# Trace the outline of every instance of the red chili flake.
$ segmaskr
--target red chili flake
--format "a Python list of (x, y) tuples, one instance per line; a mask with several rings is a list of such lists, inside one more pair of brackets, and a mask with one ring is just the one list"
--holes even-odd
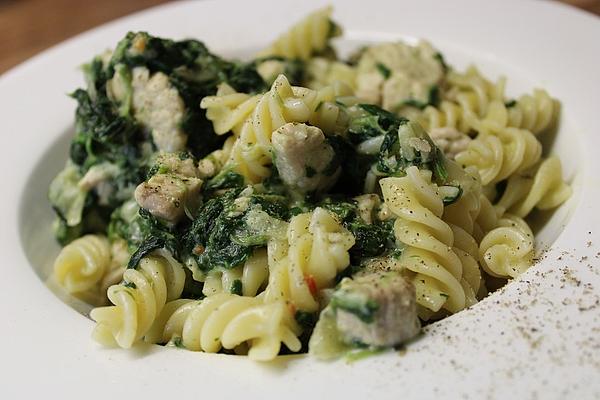
[(288, 303), (288, 307), (291, 314), (294, 315), (295, 315), (297, 310), (295, 305), (292, 303)]
[(305, 275), (305, 281), (307, 284), (310, 292), (312, 296), (316, 296), (316, 295), (318, 291), (315, 279), (314, 278), (312, 275)]
[(205, 252), (205, 247), (201, 245), (197, 245), (193, 248), (192, 252), (196, 255), (200, 255)]

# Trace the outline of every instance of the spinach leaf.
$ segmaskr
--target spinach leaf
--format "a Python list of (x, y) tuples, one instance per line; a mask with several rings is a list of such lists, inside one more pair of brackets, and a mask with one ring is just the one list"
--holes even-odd
[(358, 212), (358, 205), (356, 201), (348, 201), (332, 198), (328, 198), (319, 203), (319, 206), (323, 207), (337, 216), (342, 225), (352, 233), (355, 239), (355, 245), (349, 250), (352, 265), (358, 265), (362, 259), (370, 257), (380, 256), (395, 248), (395, 240), (393, 232), (393, 220), (387, 221), (374, 221), (370, 224), (366, 223), (360, 216)]
[[(195, 259), (200, 269), (206, 271), (216, 268), (234, 268), (248, 259), (256, 247), (265, 245), (268, 239), (254, 226), (247, 225), (246, 218), (251, 210), (260, 209), (275, 219), (288, 220), (289, 212), (286, 198), (280, 195), (268, 194), (251, 194), (240, 197), (241, 189), (229, 189), (223, 194), (207, 201), (199, 211), (197, 216), (184, 236), (183, 245), (185, 252)], [(243, 209), (239, 210), (239, 203), (244, 203)], [(237, 205), (235, 199), (239, 199)]]
[(376, 137), (383, 137), (379, 151), (374, 164), (379, 176), (403, 176), (406, 169), (411, 166), (416, 166), (420, 169), (427, 169), (432, 171), (439, 184), (447, 181), (447, 173), (445, 169), (443, 153), (438, 149), (420, 125), (386, 111), (377, 106), (361, 104), (359, 106), (364, 112), (356, 117), (350, 124), (349, 138), (356, 143)]

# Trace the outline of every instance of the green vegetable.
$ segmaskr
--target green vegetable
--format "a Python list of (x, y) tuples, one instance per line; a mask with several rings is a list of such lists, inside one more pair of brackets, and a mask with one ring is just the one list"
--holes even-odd
[(364, 344), (363, 346), (353, 350), (348, 351), (345, 356), (346, 361), (350, 363), (356, 362), (372, 356), (378, 355), (386, 351), (388, 348), (370, 347), (364, 348)]
[(234, 294), (239, 295), (241, 296), (243, 293), (242, 281), (238, 279), (237, 279), (233, 281), (231, 286), (230, 289), (230, 293)]
[[(206, 271), (216, 268), (232, 268), (241, 264), (249, 258), (255, 248), (266, 244), (268, 237), (246, 222), (251, 210), (261, 210), (276, 219), (288, 219), (288, 208), (284, 197), (278, 195), (264, 194), (252, 194), (239, 198), (241, 191), (237, 189), (231, 189), (218, 197), (209, 200), (199, 211), (198, 216), (184, 236), (184, 248), (196, 261), (201, 270)], [(235, 199), (243, 200), (245, 208), (240, 211)]]
[(330, 166), (341, 165), (341, 172), (334, 187), (332, 189), (331, 193), (343, 193), (350, 196), (362, 193), (365, 177), (368, 171), (376, 159), (374, 156), (359, 153), (350, 141), (340, 136), (327, 136), (328, 143), (333, 147), (336, 156)]
[(376, 313), (379, 308), (379, 304), (373, 300), (354, 292), (342, 288), (336, 291), (333, 296), (330, 304), (334, 310), (340, 309), (351, 313), (357, 317), (362, 321), (366, 323), (373, 323)]
[(397, 116), (375, 105), (369, 104), (358, 104), (359, 109), (363, 111), (353, 118), (350, 122), (348, 135), (350, 140), (354, 145), (367, 139), (387, 134), (390, 130), (397, 129), (400, 123), (407, 123), (405, 119)]
[(463, 191), (460, 186), (441, 186), (439, 189), (441, 195), (445, 206), (449, 205), (457, 201), (462, 195)]
[(219, 190), (230, 189), (241, 189), (244, 184), (244, 177), (232, 170), (228, 169), (224, 169), (206, 183), (203, 188), (206, 195), (210, 195)]
[(448, 72), (450, 68), (449, 67), (445, 60), (445, 59), (442, 53), (438, 52), (434, 55), (434, 57), (441, 65), (443, 69), (444, 73)]
[(68, 162), (64, 169), (54, 178), (50, 185), (48, 195), (49, 200), (52, 206), (61, 220), (65, 221), (66, 227), (73, 227), (81, 224), (83, 211), (88, 193), (77, 185), (82, 177), (78, 169), (75, 164)]
[(376, 65), (377, 70), (379, 71), (384, 78), (384, 79), (388, 79), (391, 75), (391, 70), (388, 68), (383, 64), (378, 62)]
[(178, 237), (178, 233), (172, 228), (166, 226), (146, 210), (140, 207), (139, 214), (141, 218), (138, 228), (141, 232), (142, 237), (137, 248), (130, 258), (127, 268), (136, 268), (140, 260), (155, 250), (163, 248), (170, 252), (176, 258), (180, 258), (180, 250), (181, 246)]
[(444, 156), (424, 130), (418, 123), (404, 121), (399, 126), (398, 131), (392, 130), (388, 131), (381, 146), (377, 163), (377, 169), (381, 174), (391, 176), (403, 176), (406, 169), (411, 166), (416, 166), (420, 169), (426, 169), (432, 171), (437, 182), (444, 183), (447, 179), (447, 174), (444, 163)]
[(312, 313), (299, 310), (295, 314), (295, 319), (298, 324), (305, 329), (312, 329), (315, 325), (319, 318), (319, 313)]
[(388, 251), (395, 248), (395, 240), (393, 232), (393, 220), (387, 221), (375, 221), (371, 224), (368, 224), (359, 217), (358, 210), (358, 204), (354, 201), (337, 200), (332, 198), (327, 198), (318, 205), (335, 214), (343, 225), (352, 233), (355, 239), (355, 243), (349, 251), (351, 256), (352, 265), (357, 265), (365, 258), (373, 257), (382, 255)]

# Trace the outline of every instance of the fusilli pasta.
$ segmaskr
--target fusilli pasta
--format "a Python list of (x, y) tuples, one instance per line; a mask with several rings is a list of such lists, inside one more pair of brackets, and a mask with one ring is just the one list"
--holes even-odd
[(460, 259), (453, 250), (454, 238), (452, 230), (441, 218), (443, 211), (443, 201), (430, 181), (431, 177), (430, 173), (420, 171), (414, 166), (406, 169), (406, 176), (401, 178), (384, 178), (380, 182), (384, 198), (391, 211), (398, 217), (394, 225), (394, 232), (397, 241), (405, 246), (400, 260), (406, 268), (414, 273), (412, 278), (417, 294), (417, 303), (423, 307), (435, 312), (439, 311), (442, 307), (451, 312), (457, 312), (465, 307), (465, 293), (461, 283), (463, 275), (463, 267)]
[(232, 269), (213, 269), (207, 275), (204, 282), (203, 293), (206, 297), (217, 293), (226, 292), (241, 294), (244, 296), (254, 296), (258, 293), (262, 286), (266, 284), (269, 275), (266, 249), (257, 249), (254, 253), (244, 264)]
[(199, 301), (189, 300), (176, 300), (166, 305), (161, 316), (151, 331), (150, 339), (155, 342), (163, 343), (179, 340), (184, 347), (190, 350), (214, 353), (222, 348), (235, 349), (245, 344), (249, 346), (248, 356), (252, 359), (260, 361), (267, 361), (276, 357), (283, 342), (291, 351), (298, 352), (302, 346), (297, 336), (301, 332), (294, 319), (294, 315), (284, 301), (264, 302), (262, 297), (248, 297), (225, 293), (219, 293)]
[(476, 139), (470, 142), (466, 150), (456, 155), (456, 161), (465, 166), (473, 166), (479, 171), (483, 186), (492, 183), (496, 183), (510, 177), (512, 174), (524, 171), (531, 167), (541, 158), (542, 145), (530, 131), (509, 127), (501, 127), (483, 120), (477, 127), (479, 134)]
[(142, 258), (137, 269), (127, 269), (123, 275), (123, 283), (111, 286), (108, 290), (108, 298), (115, 305), (93, 309), (90, 314), (91, 318), (97, 322), (93, 335), (94, 339), (102, 344), (110, 346), (117, 345), (124, 348), (128, 348), (143, 338), (154, 322), (155, 318), (159, 315), (166, 302), (176, 299), (182, 294), (185, 278), (185, 272), (182, 265), (178, 262), (165, 250), (157, 250), (150, 256)]
[(243, 124), (255, 108), (261, 96), (257, 95), (252, 96), (244, 93), (239, 93), (226, 83), (222, 83), (219, 87), (215, 96), (208, 96), (203, 98), (200, 104), (201, 109), (206, 109), (206, 116), (213, 124), (214, 130), (216, 134), (221, 135), (231, 131), (236, 135), (239, 135)]
[(505, 214), (498, 222), (499, 226), (486, 234), (481, 241), (479, 248), (480, 261), (483, 268), (488, 274), (498, 277), (506, 278), (518, 276), (532, 265), (534, 250), (533, 233), (525, 221), (518, 217), (510, 214)]
[(499, 202), (496, 204), (497, 212), (501, 214), (507, 211), (511, 214), (524, 218), (529, 214), (534, 207), (544, 210), (557, 207), (570, 197), (572, 190), (563, 180), (561, 163), (559, 159), (553, 156), (542, 161), (531, 174), (524, 174), (514, 175), (509, 179), (505, 190)]
[(94, 290), (101, 281), (110, 266), (111, 260), (111, 254), (110, 245), (107, 238), (102, 235), (94, 235), (90, 234), (77, 239), (72, 242), (63, 248), (54, 263), (54, 277), (58, 283), (70, 293), (74, 294)]
[(311, 213), (301, 214), (293, 217), (290, 222), (287, 233), (287, 243), (275, 240), (271, 241), (268, 247), (270, 271), (269, 281), (265, 294), (267, 301), (272, 301), (283, 299), (290, 302), (299, 310), (310, 312), (318, 311), (319, 307), (317, 295), (319, 290), (331, 286), (336, 275), (350, 264), (350, 257), (348, 251), (354, 244), (355, 240), (352, 234), (338, 222), (329, 212), (322, 208), (317, 208)]
[(338, 84), (315, 91), (305, 88), (291, 86), (288, 80), (284, 75), (280, 75), (275, 81), (270, 90), (261, 97), (255, 107), (250, 118), (244, 122), (238, 139), (232, 150), (231, 161), (235, 169), (251, 182), (256, 183), (269, 176), (272, 159), (270, 154), (271, 136), (274, 131), (289, 122), (309, 123), (320, 128), (326, 133), (334, 133), (343, 120), (343, 112), (339, 106), (335, 104), (336, 97), (348, 95), (351, 91), (343, 86)]
[(337, 36), (341, 33), (339, 27), (332, 22), (330, 18), (332, 11), (332, 7), (326, 7), (310, 14), (294, 25), (267, 48), (260, 53), (259, 56), (282, 56), (288, 58), (295, 58), (307, 60), (312, 56), (322, 53), (328, 48), (330, 38)]

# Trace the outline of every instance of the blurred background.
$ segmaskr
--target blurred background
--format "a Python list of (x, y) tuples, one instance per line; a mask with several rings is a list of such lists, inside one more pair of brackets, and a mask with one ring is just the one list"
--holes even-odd
[[(172, 0), (103, 0), (99, 1), (89, 0), (0, 0), (0, 58), (0, 74), (37, 53), (74, 35), (119, 17), (156, 5), (168, 2)], [(591, 12), (600, 15), (600, 0), (561, 0), (561, 1)]]

